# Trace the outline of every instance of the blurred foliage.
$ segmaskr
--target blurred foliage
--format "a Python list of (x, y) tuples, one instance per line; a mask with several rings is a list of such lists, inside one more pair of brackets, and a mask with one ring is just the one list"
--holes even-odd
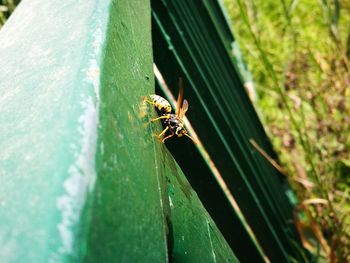
[(20, 0), (0, 0), (0, 28), (3, 26), (16, 7)]
[(300, 202), (296, 209), (296, 224), (305, 248), (330, 262), (350, 262), (350, 114), (350, 65), (349, 61), (350, 49), (350, 0), (321, 0), (317, 1), (297, 0), (225, 0), (232, 22), (236, 37), (239, 42), (246, 61), (252, 73), (259, 99), (254, 103), (261, 114), (263, 121), (288, 178)]

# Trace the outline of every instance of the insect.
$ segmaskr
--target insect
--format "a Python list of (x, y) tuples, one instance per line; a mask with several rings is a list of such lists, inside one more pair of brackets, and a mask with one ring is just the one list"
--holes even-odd
[[(182, 80), (180, 77), (179, 82), (179, 91), (176, 108), (175, 114), (172, 114), (172, 108), (169, 102), (164, 98), (158, 95), (151, 95), (149, 96), (151, 100), (145, 99), (145, 101), (149, 103), (154, 105), (160, 112), (161, 116), (157, 118), (150, 120), (153, 122), (160, 119), (163, 121), (165, 128), (157, 137), (162, 138), (162, 142), (165, 143), (165, 139), (166, 140), (174, 136), (180, 137), (185, 136), (189, 137), (194, 143), (194, 140), (188, 133), (184, 126), (183, 119), (188, 109), (189, 105), (187, 100), (182, 101), (183, 97), (183, 89)], [(170, 134), (166, 136), (165, 135), (168, 131)]]

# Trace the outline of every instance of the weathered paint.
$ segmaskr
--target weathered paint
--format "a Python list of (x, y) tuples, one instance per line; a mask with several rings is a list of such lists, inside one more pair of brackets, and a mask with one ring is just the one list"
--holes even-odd
[(0, 58), (1, 106), (0, 123), (1, 137), (0, 168), (2, 188), (0, 214), (0, 247), (0, 257), (2, 262), (27, 262), (60, 262), (79, 257), (77, 239), (80, 229), (82, 212), (89, 194), (93, 191), (96, 178), (95, 161), (99, 112), (99, 74), (106, 26), (109, 1), (67, 1), (60, 3), (35, 1), (23, 1), (1, 32)]

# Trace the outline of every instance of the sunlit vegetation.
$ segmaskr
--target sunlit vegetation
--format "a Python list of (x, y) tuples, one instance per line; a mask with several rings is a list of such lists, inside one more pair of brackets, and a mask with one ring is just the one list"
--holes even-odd
[(324, 0), (317, 1), (269, 0), (226, 0), (236, 38), (239, 42), (246, 61), (253, 75), (254, 82), (258, 95), (255, 105), (278, 154), (281, 167), (295, 191), (298, 201), (295, 212), (295, 221), (303, 244), (316, 258), (334, 262), (349, 262), (350, 258), (350, 150), (350, 65), (349, 61), (350, 49), (350, 1)]

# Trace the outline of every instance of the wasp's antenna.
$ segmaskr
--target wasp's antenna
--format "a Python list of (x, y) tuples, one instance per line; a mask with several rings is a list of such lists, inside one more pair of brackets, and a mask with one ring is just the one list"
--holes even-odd
[(184, 135), (191, 139), (193, 142), (193, 143), (198, 144), (196, 140), (186, 133)]

